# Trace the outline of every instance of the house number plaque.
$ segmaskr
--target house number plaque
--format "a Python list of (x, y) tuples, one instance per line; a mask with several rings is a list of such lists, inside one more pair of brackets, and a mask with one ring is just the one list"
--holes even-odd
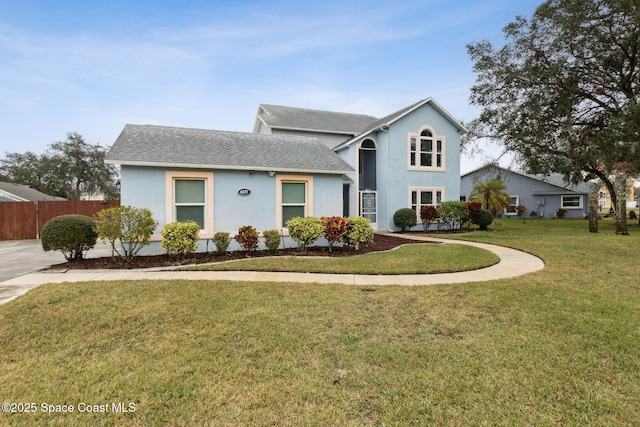
[(246, 196), (250, 195), (251, 191), (250, 189), (243, 188), (238, 190), (238, 194), (241, 196)]

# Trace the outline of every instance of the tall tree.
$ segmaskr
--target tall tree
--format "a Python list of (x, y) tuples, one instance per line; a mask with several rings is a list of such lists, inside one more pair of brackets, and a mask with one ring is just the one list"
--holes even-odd
[(633, 0), (549, 0), (539, 6), (530, 20), (520, 17), (505, 27), (506, 44), (498, 50), (486, 41), (467, 45), (477, 76), (470, 99), (472, 104), (482, 107), (480, 117), (473, 122), (474, 137), (492, 138), (503, 144), (504, 148), (516, 154), (518, 161), (531, 173), (560, 172), (573, 183), (597, 177), (606, 185), (614, 201), (621, 196), (616, 193), (614, 178), (616, 173), (640, 173), (640, 64), (638, 56), (640, 48), (640, 2)]
[(29, 186), (44, 193), (76, 200), (86, 196), (100, 194), (109, 199), (119, 198), (119, 192), (116, 185), (118, 176), (117, 169), (112, 165), (105, 164), (104, 160), (107, 150), (99, 145), (91, 145), (86, 143), (80, 134), (74, 133), (69, 133), (66, 140), (50, 144), (47, 151), (42, 156), (29, 152), (24, 154), (16, 153), (6, 153), (5, 159), (0, 159), (0, 175), (4, 180)]

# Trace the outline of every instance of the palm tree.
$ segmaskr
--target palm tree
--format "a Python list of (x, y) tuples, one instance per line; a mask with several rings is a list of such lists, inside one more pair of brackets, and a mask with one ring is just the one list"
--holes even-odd
[(503, 211), (505, 209), (509, 208), (511, 197), (506, 191), (506, 187), (503, 181), (499, 178), (495, 178), (485, 182), (476, 182), (471, 193), (470, 198), (471, 201), (479, 202), (482, 204), (482, 208), (487, 209), (496, 217), (498, 213)]

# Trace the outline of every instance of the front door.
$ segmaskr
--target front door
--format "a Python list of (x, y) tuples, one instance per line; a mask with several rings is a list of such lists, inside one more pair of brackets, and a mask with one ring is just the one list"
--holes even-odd
[(377, 191), (360, 191), (360, 216), (369, 219), (373, 228), (377, 229)]

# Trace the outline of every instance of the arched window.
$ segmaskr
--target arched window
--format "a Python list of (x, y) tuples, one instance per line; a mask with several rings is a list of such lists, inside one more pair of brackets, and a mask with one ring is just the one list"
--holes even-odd
[(370, 149), (375, 150), (376, 148), (375, 142), (374, 141), (370, 139), (365, 139), (361, 144), (361, 149)]
[(424, 128), (417, 134), (409, 134), (409, 168), (415, 168), (444, 169), (444, 147), (445, 149), (444, 137), (435, 135), (432, 129), (428, 128)]

